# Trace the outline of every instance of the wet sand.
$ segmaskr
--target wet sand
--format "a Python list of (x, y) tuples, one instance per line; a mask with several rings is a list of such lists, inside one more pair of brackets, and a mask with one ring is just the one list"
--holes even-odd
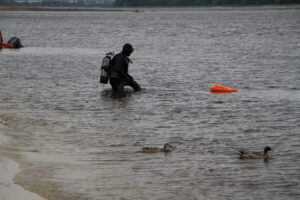
[[(85, 199), (74, 193), (70, 194), (62, 191), (61, 186), (49, 181), (49, 171), (47, 171), (48, 166), (53, 164), (53, 162), (57, 162), (56, 156), (52, 156), (45, 154), (34, 148), (32, 144), (30, 144), (25, 141), (19, 141), (15, 138), (14, 133), (20, 131), (18, 126), (23, 127), (26, 123), (30, 123), (31, 120), (22, 121), (22, 118), (10, 115), (0, 114), (0, 200), (58, 200), (68, 200)], [(34, 127), (38, 129), (38, 124)], [(14, 123), (18, 120), (18, 124)], [(60, 156), (58, 159), (63, 159)], [(28, 144), (27, 148), (25, 144)]]
[[(3, 156), (1, 151), (0, 154), (0, 199), (3, 200), (20, 200), (18, 199), (27, 200), (47, 200), (38, 195), (26, 190), (19, 185), (15, 184), (14, 182), (14, 178), (17, 174), (21, 172), (20, 168), (18, 163)], [(9, 141), (9, 138), (1, 134), (1, 131), (0, 133), (0, 146)], [(0, 130), (4, 130), (4, 124), (3, 126), (4, 121), (0, 119)]]
[(27, 200), (47, 200), (38, 195), (26, 190), (20, 186), (14, 183), (13, 179), (20, 171), (19, 165), (16, 161), (10, 160), (4, 157), (0, 157), (0, 199), (3, 200), (20, 200), (18, 199)]

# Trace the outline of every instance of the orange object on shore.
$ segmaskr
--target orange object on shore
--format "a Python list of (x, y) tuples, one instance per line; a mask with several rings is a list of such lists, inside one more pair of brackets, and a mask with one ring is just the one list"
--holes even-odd
[(216, 85), (214, 85), (210, 87), (211, 92), (214, 93), (223, 93), (236, 92), (239, 90), (232, 88), (222, 85), (218, 84)]

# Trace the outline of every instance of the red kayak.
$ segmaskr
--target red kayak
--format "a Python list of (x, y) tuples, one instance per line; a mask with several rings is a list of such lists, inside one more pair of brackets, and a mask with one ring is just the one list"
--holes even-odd
[(222, 85), (218, 84), (216, 85), (214, 85), (210, 87), (211, 92), (214, 93), (223, 93), (236, 92), (239, 90), (232, 88)]

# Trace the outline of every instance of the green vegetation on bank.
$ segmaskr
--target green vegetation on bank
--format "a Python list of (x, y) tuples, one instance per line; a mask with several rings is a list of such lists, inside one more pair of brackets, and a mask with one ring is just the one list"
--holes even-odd
[(243, 6), (250, 5), (281, 5), (296, 4), (300, 4), (300, 0), (116, 0), (113, 5), (113, 6), (120, 7), (133, 7), (154, 6), (165, 6), (163, 7), (170, 6), (235, 6), (239, 5)]

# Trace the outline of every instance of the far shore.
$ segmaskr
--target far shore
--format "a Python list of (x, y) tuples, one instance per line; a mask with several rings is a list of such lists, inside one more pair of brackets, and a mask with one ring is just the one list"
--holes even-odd
[(198, 6), (192, 7), (190, 6), (184, 7), (133, 7), (119, 8), (121, 7), (115, 8), (107, 8), (91, 7), (87, 8), (77, 7), (37, 7), (15, 6), (1, 6), (0, 4), (0, 11), (46, 11), (50, 12), (52, 11), (57, 12), (61, 11), (62, 12), (140, 12), (144, 11), (141, 9), (157, 9), (174, 8), (176, 9), (181, 8), (210, 9), (233, 9), (237, 8), (246, 9), (254, 9), (252, 8), (259, 9), (259, 8), (266, 9), (266, 8), (273, 9), (283, 9), (281, 8), (289, 9), (293, 9), (295, 8), (300, 9), (300, 4), (291, 4), (289, 5), (255, 5), (249, 6), (239, 5), (217, 6)]
[(125, 12), (123, 11), (131, 12), (136, 10), (125, 9), (115, 8), (117, 9), (111, 8), (69, 8), (61, 7), (63, 8), (55, 7), (33, 7), (7, 6), (0, 6), (0, 11), (60, 11), (67, 12), (65, 11), (76, 12)]

